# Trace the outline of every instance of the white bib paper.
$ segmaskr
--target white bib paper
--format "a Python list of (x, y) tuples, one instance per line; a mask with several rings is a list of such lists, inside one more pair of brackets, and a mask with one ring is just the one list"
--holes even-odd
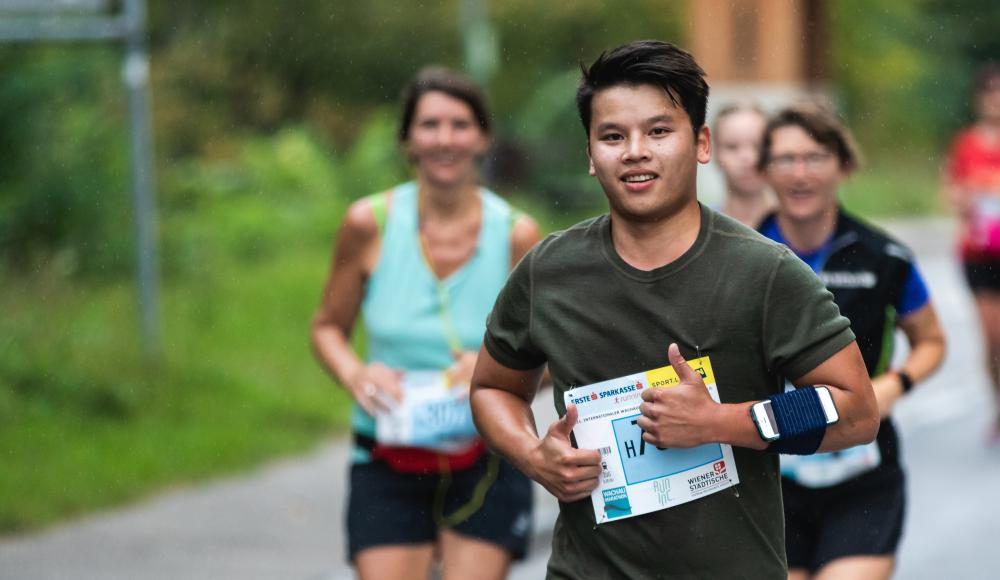
[[(573, 430), (579, 449), (599, 449), (602, 457), (602, 472), (599, 485), (591, 497), (597, 524), (628, 518), (679, 505), (736, 485), (740, 481), (730, 445), (709, 444), (687, 449), (659, 449), (643, 440), (637, 422), (642, 391), (647, 388), (667, 388), (678, 385), (679, 379), (671, 366), (656, 369), (568, 390), (564, 395), (566, 404), (576, 404), (580, 416)], [(712, 398), (719, 403), (719, 397), (709, 358), (703, 357), (687, 363), (701, 374)]]
[(404, 398), (387, 412), (376, 413), (376, 440), (381, 444), (395, 446), (418, 447), (448, 452), (463, 450), (477, 438), (477, 432), (473, 423), (466, 389), (450, 388), (444, 371), (407, 371), (400, 380)]
[(781, 455), (781, 475), (805, 487), (818, 488), (833, 486), (878, 467), (881, 462), (881, 456), (877, 441), (838, 451), (818, 453), (811, 455)]

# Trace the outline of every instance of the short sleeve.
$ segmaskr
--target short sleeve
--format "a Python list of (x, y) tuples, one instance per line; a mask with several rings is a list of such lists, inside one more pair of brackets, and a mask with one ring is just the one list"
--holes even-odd
[(531, 342), (532, 298), (533, 285), (532, 272), (535, 253), (534, 248), (518, 264), (511, 273), (501, 291), (487, 320), (484, 346), (493, 358), (502, 365), (517, 370), (527, 370), (536, 368), (546, 363), (546, 356)]
[(807, 265), (785, 249), (764, 294), (763, 343), (767, 366), (793, 381), (809, 372), (851, 343), (855, 338), (847, 318), (841, 315), (832, 295)]
[(915, 264), (909, 262), (906, 276), (899, 297), (895, 306), (897, 313), (899, 317), (904, 317), (924, 307), (929, 301), (929, 293), (925, 282)]

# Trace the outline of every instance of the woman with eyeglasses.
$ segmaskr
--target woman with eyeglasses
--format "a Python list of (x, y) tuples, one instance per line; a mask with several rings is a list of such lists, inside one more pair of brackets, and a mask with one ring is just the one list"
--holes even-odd
[[(820, 276), (851, 325), (867, 367), (883, 420), (875, 442), (839, 452), (802, 456), (780, 456), (786, 523), (786, 543), (790, 580), (821, 577), (825, 580), (888, 579), (892, 575), (905, 512), (904, 481), (896, 432), (889, 415), (895, 402), (937, 369), (944, 357), (945, 338), (910, 249), (885, 233), (845, 212), (838, 202), (838, 187), (859, 165), (858, 153), (851, 134), (831, 110), (816, 104), (804, 104), (779, 111), (766, 125), (758, 165), (778, 197), (778, 211), (764, 220), (758, 231), (790, 248)], [(901, 329), (910, 345), (910, 353), (900, 366), (891, 369), (894, 330)]]

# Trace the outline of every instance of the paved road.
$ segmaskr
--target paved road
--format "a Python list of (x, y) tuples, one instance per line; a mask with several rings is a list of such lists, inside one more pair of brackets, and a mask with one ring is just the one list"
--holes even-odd
[[(337, 440), (306, 456), (282, 461), (243, 476), (188, 489), (172, 491), (133, 506), (79, 520), (37, 535), (0, 540), (0, 579), (48, 580), (70, 578), (85, 580), (264, 579), (322, 580), (352, 577), (343, 560), (342, 537), (345, 443)], [(1000, 578), (1000, 501), (1000, 450), (982, 445), (992, 403), (983, 373), (976, 320), (952, 256), (950, 223), (940, 219), (885, 224), (915, 248), (952, 344), (944, 370), (898, 405), (896, 416), (902, 432), (911, 503), (897, 578), (930, 580), (947, 577), (969, 579)], [(533, 556), (515, 567), (510, 577), (523, 580), (542, 578), (556, 506), (540, 491)], [(541, 426), (553, 418), (549, 399), (535, 403)]]

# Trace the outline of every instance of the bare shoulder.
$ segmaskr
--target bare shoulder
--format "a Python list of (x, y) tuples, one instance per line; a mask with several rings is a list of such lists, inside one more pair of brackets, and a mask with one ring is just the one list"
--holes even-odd
[(536, 221), (530, 216), (526, 214), (521, 214), (514, 222), (512, 226), (511, 237), (511, 256), (514, 263), (518, 261), (536, 244), (541, 240), (541, 231)]
[(341, 225), (340, 232), (341, 237), (348, 236), (354, 239), (361, 240), (369, 240), (374, 238), (378, 232), (378, 227), (372, 202), (369, 197), (364, 197), (352, 203), (347, 210)]
[[(352, 203), (347, 210), (338, 231), (335, 244), (337, 262), (344, 264), (358, 264), (365, 272), (369, 273), (373, 270), (378, 259), (380, 227), (376, 215), (376, 208), (373, 202), (374, 196), (367, 196)], [(385, 210), (391, 202), (391, 194), (386, 193), (385, 204)]]

